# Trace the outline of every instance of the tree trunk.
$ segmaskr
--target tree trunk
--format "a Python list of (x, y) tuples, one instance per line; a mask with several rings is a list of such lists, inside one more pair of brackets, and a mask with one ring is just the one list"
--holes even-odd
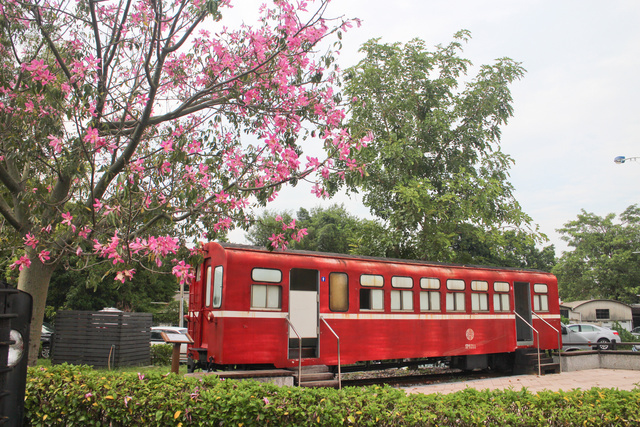
[(30, 267), (22, 270), (19, 275), (18, 284), (18, 289), (29, 293), (33, 299), (33, 308), (30, 327), (30, 332), (28, 352), (29, 357), (28, 366), (35, 366), (38, 356), (40, 344), (41, 331), (44, 315), (49, 284), (55, 265), (44, 265), (36, 255), (32, 260)]

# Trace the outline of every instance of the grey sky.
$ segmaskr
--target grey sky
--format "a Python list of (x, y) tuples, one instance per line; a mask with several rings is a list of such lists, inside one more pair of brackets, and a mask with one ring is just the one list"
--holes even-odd
[[(369, 38), (381, 37), (383, 42), (405, 42), (415, 37), (425, 40), (428, 46), (448, 43), (457, 30), (471, 30), (472, 40), (465, 46), (463, 55), (477, 65), (489, 63), (496, 58), (507, 56), (522, 63), (527, 70), (526, 77), (512, 86), (515, 114), (502, 132), (502, 149), (516, 160), (510, 174), (517, 200), (556, 246), (557, 255), (567, 248), (554, 230), (576, 217), (581, 208), (599, 215), (620, 213), (628, 206), (640, 200), (640, 162), (628, 162), (622, 165), (614, 164), (613, 159), (617, 155), (640, 156), (640, 85), (637, 78), (640, 68), (640, 3), (635, 0), (605, 2), (592, 0), (569, 1), (457, 0), (438, 1), (400, 0), (393, 2), (377, 0), (332, 0), (329, 15), (362, 18), (362, 26), (345, 33), (339, 63), (343, 69), (353, 65), (360, 59), (358, 47)], [(358, 216), (366, 216), (366, 210), (357, 201), (343, 198), (322, 202), (310, 194), (310, 187), (300, 186), (296, 189), (281, 191), (281, 197), (270, 208), (296, 210), (301, 206), (307, 207), (343, 201)], [(247, 19), (261, 1), (244, 0), (225, 19)]]

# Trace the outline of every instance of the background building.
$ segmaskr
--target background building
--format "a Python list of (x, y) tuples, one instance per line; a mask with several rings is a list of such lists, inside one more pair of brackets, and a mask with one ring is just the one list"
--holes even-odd
[(586, 301), (561, 302), (560, 306), (560, 312), (562, 316), (568, 318), (571, 323), (591, 323), (610, 328), (617, 322), (625, 329), (630, 331), (633, 327), (632, 307), (624, 303), (612, 300), (590, 300)]

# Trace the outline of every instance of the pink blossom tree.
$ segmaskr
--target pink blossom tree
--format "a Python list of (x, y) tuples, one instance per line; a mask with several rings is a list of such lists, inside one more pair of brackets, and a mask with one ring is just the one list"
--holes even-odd
[[(328, 41), (352, 24), (348, 20), (324, 18), (328, 0), (319, 0), (310, 8), (305, 0), (276, 0), (261, 9), (258, 25), (227, 29), (221, 16), (232, 0), (4, 0), (0, 5), (0, 206), (3, 246), (12, 252), (7, 266), (18, 273), (18, 287), (34, 296), (30, 360), (35, 360), (50, 278), (55, 267), (75, 256), (86, 269), (98, 262), (109, 263), (114, 280), (129, 281), (141, 262), (173, 265), (173, 272), (180, 281), (188, 281), (193, 271), (178, 251), (192, 242), (213, 238), (237, 226), (246, 226), (253, 216), (253, 209), (273, 199), (282, 185), (303, 179), (316, 180), (313, 192), (326, 196), (323, 182), (337, 171), (365, 141), (354, 141), (342, 127), (345, 114), (334, 91), (339, 73), (333, 59), (339, 44)], [(308, 144), (322, 145), (325, 155), (320, 158), (302, 154)], [(292, 224), (287, 234), (299, 239), (304, 233)], [(287, 240), (279, 239), (276, 243), (284, 247)]]

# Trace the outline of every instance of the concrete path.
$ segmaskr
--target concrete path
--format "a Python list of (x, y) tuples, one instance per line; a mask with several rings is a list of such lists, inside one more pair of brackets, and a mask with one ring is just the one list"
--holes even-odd
[(408, 393), (437, 393), (446, 394), (463, 390), (469, 387), (479, 390), (492, 389), (512, 389), (517, 391), (525, 387), (532, 392), (545, 390), (560, 391), (558, 390), (569, 391), (573, 389), (589, 389), (594, 387), (605, 388), (616, 388), (622, 390), (631, 390), (640, 387), (640, 371), (613, 369), (592, 369), (539, 376), (535, 375), (523, 375), (488, 379), (474, 380), (465, 382), (445, 383), (422, 386), (405, 387), (404, 390)]

